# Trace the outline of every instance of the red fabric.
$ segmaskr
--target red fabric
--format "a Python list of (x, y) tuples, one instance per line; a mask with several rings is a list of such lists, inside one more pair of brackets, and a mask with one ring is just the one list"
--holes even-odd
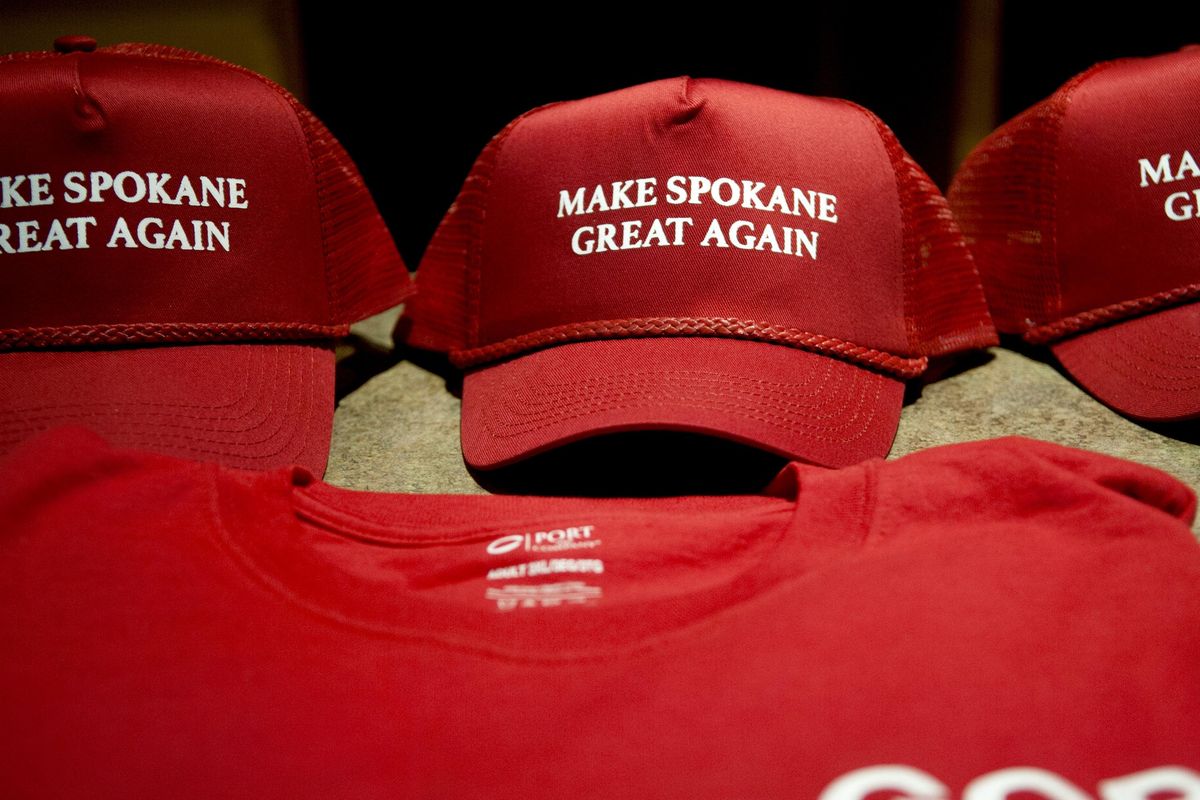
[(841, 361), (781, 346), (721, 338), (660, 338), (644, 340), (619, 339), (563, 345), (466, 373), (463, 388), (462, 449), (467, 462), (481, 469), (493, 468), (587, 436), (629, 430), (686, 430), (730, 439), (824, 466), (844, 466), (886, 454), (895, 435), (904, 392), (903, 381)]
[[(0, 351), (27, 350), (39, 353), (0, 354), (0, 384), (15, 406), (1, 406), (5, 435), (50, 424), (59, 409), (74, 408), (64, 417), (91, 419), (122, 442), (260, 467), (300, 462), (320, 473), (326, 458), (330, 420), (319, 418), (332, 410), (332, 360), (312, 345), (265, 349), (221, 364), (211, 356), (238, 350), (190, 348), (171, 354), (142, 354), (132, 348), (142, 344), (326, 340), (346, 332), (350, 323), (400, 302), (410, 290), (407, 272), (357, 170), (329, 131), (282, 88), (247, 70), (190, 52), (153, 45), (119, 45), (90, 52), (15, 54), (0, 61), (0, 215), (0, 261), (6, 277), (0, 300)], [(279, 386), (249, 383), (235, 368), (248, 358), (286, 368), (303, 357), (323, 371)], [(89, 383), (69, 380), (75, 365), (102, 363), (104, 372), (86, 366)], [(232, 421), (208, 409), (233, 403), (240, 408)], [(60, 348), (128, 345), (87, 355)], [(186, 178), (200, 206), (181, 189)], [(152, 192), (153, 173), (161, 177), (161, 191)], [(206, 195), (202, 178), (220, 187)], [(136, 409), (156, 409), (140, 418)]]
[[(671, 320), (720, 319), (770, 345), (756, 330), (787, 329), (849, 344), (847, 360), (872, 367), (991, 344), (996, 340), (972, 260), (940, 194), (874, 114), (845, 101), (803, 96), (722, 80), (675, 78), (533, 110), (509, 124), (484, 150), (431, 243), (419, 271), (421, 294), (411, 305), (410, 344), (449, 351), (455, 363), (494, 362), (569, 341), (586, 340), (599, 324), (641, 320), (664, 321), (655, 336), (693, 336), (687, 325), (671, 326)], [(785, 452), (799, 458), (808, 444), (798, 426)], [(654, 422), (630, 411), (623, 427), (653, 427)], [(792, 370), (798, 373), (817, 361), (795, 353)], [(475, 419), (486, 411), (466, 409), (464, 419)], [(660, 363), (651, 367), (665, 374), (676, 365)], [(549, 444), (531, 441), (531, 452)], [(794, 198), (808, 196), (809, 209)]]
[[(45, 238), (54, 219), (91, 215), (97, 222), (88, 228), (88, 248), (2, 254), (10, 284), (0, 304), (0, 329), (122, 323), (231, 323), (264, 322), (344, 325), (400, 302), (406, 290), (407, 273), (357, 172), (334, 138), (280, 87), (247, 70), (179, 50), (145, 45), (121, 45), (92, 53), (42, 54), (0, 60), (0, 101), (8, 111), (0, 121), (0, 134), (8, 144), (0, 154), (0, 177), (47, 173), (52, 204), (0, 208), (0, 223), (39, 222), (39, 238)], [(184, 175), (201, 191), (200, 176), (244, 180), (244, 209), (207, 199), (208, 207), (139, 201), (123, 202), (114, 189), (101, 190), (102, 202), (67, 202), (76, 195), (65, 177), (71, 171), (84, 173), (83, 184), (91, 200), (89, 174), (171, 173), (163, 191), (174, 197)], [(120, 216), (136, 235), (137, 222), (148, 217), (162, 219), (164, 234), (178, 218), (192, 241), (192, 220), (229, 223), (229, 250), (215, 242), (213, 252), (106, 246)], [(363, 283), (380, 290), (366, 303), (356, 293)], [(342, 241), (349, 232), (364, 242), (349, 250)], [(134, 192), (137, 178), (129, 177), (126, 191)], [(8, 241), (15, 246), (19, 239), (12, 229)], [(28, 181), (19, 196), (29, 200)]]
[(245, 469), (263, 469), (296, 462), (318, 475), (324, 473), (332, 428), (334, 393), (334, 355), (332, 345), (308, 343), (255, 343), (48, 352), (26, 351), (0, 356), (0, 452), (5, 454), (27, 437), (65, 423), (85, 425), (123, 446), (142, 448), (186, 458), (216, 461)]
[[(871, 117), (835, 100), (809, 98), (736, 83), (675, 78), (571, 103), (562, 103), (527, 116), (501, 143), (487, 191), (486, 212), (480, 229), (477, 309), (471, 342), (483, 345), (555, 325), (591, 320), (648, 317), (725, 317), (766, 321), (820, 333), (896, 353), (906, 352), (900, 260), (902, 244), (901, 212), (891, 166)], [(764, 203), (775, 184), (835, 194), (838, 223), (720, 204), (701, 193), (698, 204), (668, 202), (672, 175), (765, 182)], [(580, 226), (641, 220), (643, 238), (654, 218), (691, 217), (695, 222), (682, 233), (686, 244), (580, 255), (572, 253), (571, 238)], [(817, 258), (699, 244), (714, 217), (727, 230), (737, 220), (819, 232)], [(655, 177), (656, 206), (557, 217), (561, 191), (585, 187), (585, 198), (601, 183), (611, 198), (611, 182)]]
[(1200, 175), (1187, 174), (1180, 180), (1142, 186), (1139, 160), (1144, 158), (1156, 164), (1162, 154), (1170, 154), (1171, 169), (1178, 174), (1182, 151), (1195, 148), (1196, 117), (1193, 103), (1200, 100), (1200, 50), (1187, 50), (1155, 58), (1129, 59), (1116, 62), (1081, 81), (1070, 96), (1059, 139), (1056, 189), (1058, 208), (1057, 255), (1060, 264), (1062, 314), (1066, 316), (1200, 282), (1200, 265), (1194, 255), (1200, 232), (1192, 221), (1174, 221), (1165, 214), (1164, 204), (1170, 194), (1200, 187)]
[(927, 356), (938, 356), (997, 344), (998, 340), (972, 256), (947, 202), (931, 179), (902, 147), (890, 128), (872, 114), (863, 109), (875, 122), (895, 172), (903, 222), (903, 266), (905, 317), (911, 352)]
[(1022, 333), (1031, 327), (1061, 317), (1058, 265), (1055, 247), (1057, 205), (1055, 199), (1056, 146), (1069, 93), (1081, 77), (1076, 77), (1051, 97), (1005, 123), (971, 151), (956, 173), (946, 196), (975, 257), (993, 319), (999, 332)]
[(1192, 303), (1083, 333), (1051, 344), (1051, 350), (1070, 374), (1090, 392), (1120, 413), (1148, 421), (1178, 421), (1200, 418), (1200, 304)]
[[(6, 328), (157, 322), (324, 321), (329, 319), (320, 235), (321, 226), (304, 139), (291, 110), (260, 81), (232, 70), (214, 69), (211, 64), (112, 54), (103, 51), (0, 64), (0, 95), (6, 108), (4, 138), (11, 143), (0, 157), (0, 176), (46, 171), (51, 177), (56, 202), (39, 208), (0, 208), (0, 223), (36, 218), (44, 231), (56, 217), (83, 215), (96, 217), (88, 248), (2, 256), (14, 281), (2, 309)], [(64, 175), (72, 170), (87, 173), (102, 170), (114, 175), (123, 171), (171, 173), (174, 178), (204, 176), (246, 179), (246, 209), (121, 202), (110, 189), (102, 202), (67, 203)], [(147, 217), (184, 221), (189, 234), (193, 219), (229, 222), (230, 251), (192, 252), (106, 246), (119, 216), (135, 222)]]
[[(324, 485), (298, 469), (253, 473), (109, 449), (89, 434), (65, 430), (27, 446), (0, 465), (3, 580), (0, 586), (0, 719), (8, 734), (0, 754), (0, 783), (12, 797), (269, 797), (788, 798), (960, 797), (968, 785), (1009, 785), (1011, 791), (970, 797), (1097, 798), (1101, 782), (1154, 771), (1158, 784), (1120, 797), (1190, 796), (1200, 778), (1200, 552), (1187, 526), (1196, 508), (1190, 490), (1159, 471), (1111, 458), (1017, 438), (943, 447), (887, 463), (872, 461), (837, 471), (791, 465), (765, 496), (590, 500), (486, 496), (406, 496), (357, 493)], [(489, 570), (558, 559), (602, 561), (602, 572), (488, 579)], [(500, 599), (564, 582), (572, 595), (560, 604), (499, 610)], [(571, 528), (588, 547), (527, 553), (526, 533), (534, 543)], [(904, 783), (850, 791), (868, 775), (901, 775)], [(1020, 790), (1050, 780), (1060, 790), (1025, 795)]]
[[(1040, 343), (1057, 339), (1054, 353), (1070, 353), (1061, 363), (1104, 403), (1130, 416), (1144, 420), (1173, 421), (1200, 416), (1200, 380), (1196, 378), (1200, 313), (1191, 310), (1172, 314), (1172, 321), (1151, 322), (1166, 307), (1195, 302), (1200, 270), (1195, 254), (1200, 231), (1195, 214), (1200, 171), (1195, 165), (1195, 102), (1200, 84), (1200, 50), (1190, 49), (1151, 58), (1124, 59), (1099, 65), (1069, 81), (1052, 96), (993, 133), (968, 156), (950, 188), (950, 201), (973, 247), (998, 327)], [(1154, 351), (1184, 354), (1174, 365), (1154, 355)], [(1140, 365), (1124, 363), (1137, 350), (1147, 354)], [(1116, 362), (1111, 370), (1100, 366), (1110, 358)]]

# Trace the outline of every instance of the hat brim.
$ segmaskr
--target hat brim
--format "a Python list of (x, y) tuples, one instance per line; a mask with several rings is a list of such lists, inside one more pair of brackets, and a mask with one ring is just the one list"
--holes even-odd
[(332, 344), (302, 343), (239, 343), (57, 351), (23, 351), (0, 354), (0, 454), (41, 431), (64, 424), (78, 424), (93, 429), (114, 444), (197, 460), (215, 461), (239, 468), (266, 469), (297, 463), (319, 476), (323, 474), (328, 456), (334, 401), (334, 354)]
[(1092, 395), (1115, 410), (1134, 419), (1151, 422), (1172, 422), (1200, 418), (1200, 303), (1190, 303), (1095, 329), (1052, 344), (1050, 348), (1065, 369)]
[(463, 383), (462, 436), (464, 460), (475, 469), (493, 469), (571, 442), (600, 434), (645, 430), (679, 430), (719, 436), (817, 465), (839, 467), (886, 455), (894, 438), (903, 402), (904, 381), (832, 358), (781, 345), (722, 338), (615, 339), (564, 344), (469, 371)]

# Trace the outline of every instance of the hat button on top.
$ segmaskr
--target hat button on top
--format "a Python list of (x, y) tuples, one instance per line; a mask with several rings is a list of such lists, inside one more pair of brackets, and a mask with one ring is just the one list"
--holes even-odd
[(59, 37), (55, 40), (53, 45), (56, 52), (64, 54), (74, 52), (93, 52), (97, 47), (97, 42), (95, 38), (84, 35), (67, 35)]

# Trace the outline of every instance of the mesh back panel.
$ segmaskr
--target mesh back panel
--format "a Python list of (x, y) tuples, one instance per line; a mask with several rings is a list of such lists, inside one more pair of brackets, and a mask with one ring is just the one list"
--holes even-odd
[(913, 355), (934, 356), (996, 344), (996, 337), (975, 263), (945, 199), (928, 176), (902, 147), (888, 126), (872, 113), (863, 109), (876, 124), (896, 175), (903, 226), (903, 264), (906, 326)]
[(1077, 76), (1048, 98), (995, 130), (969, 154), (953, 180), (949, 194), (950, 204), (974, 253), (993, 316), (1000, 331), (1016, 334), (1062, 317), (1061, 282), (1057, 259), (1055, 194), (1056, 188), (1056, 151), (1070, 95), (1080, 82), (1114, 61), (1096, 66)]
[(1053, 156), (1063, 113), (1059, 103), (1048, 103), (1030, 109), (995, 131), (967, 157), (954, 179), (948, 197), (977, 260), (993, 316), (1000, 331), (1015, 333), (1059, 315), (1059, 278), (1055, 256), (1055, 224), (1053, 198), (1055, 167)]

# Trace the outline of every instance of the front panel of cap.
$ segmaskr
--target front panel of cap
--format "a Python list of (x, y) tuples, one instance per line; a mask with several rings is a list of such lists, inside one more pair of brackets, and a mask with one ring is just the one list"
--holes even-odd
[(860, 110), (845, 103), (721, 81), (673, 79), (530, 113), (502, 141), (488, 189), (478, 263), (475, 346), (548, 328), (590, 321), (653, 318), (731, 318), (799, 329), (893, 352), (905, 353), (901, 264), (901, 222), (895, 177), (874, 122)]
[(1059, 168), (1057, 237), (1062, 289), (1062, 317), (1128, 300), (1149, 296), (1200, 281), (1200, 50), (1193, 50), (1164, 57), (1115, 63), (1084, 80), (1071, 94), (1057, 151)]
[(0, 65), (0, 192), (0, 262), (6, 288), (0, 307), (0, 328), (135, 323), (328, 322), (320, 222), (305, 137), (286, 100), (261, 80), (238, 71), (206, 63), (99, 52), (32, 59)]

